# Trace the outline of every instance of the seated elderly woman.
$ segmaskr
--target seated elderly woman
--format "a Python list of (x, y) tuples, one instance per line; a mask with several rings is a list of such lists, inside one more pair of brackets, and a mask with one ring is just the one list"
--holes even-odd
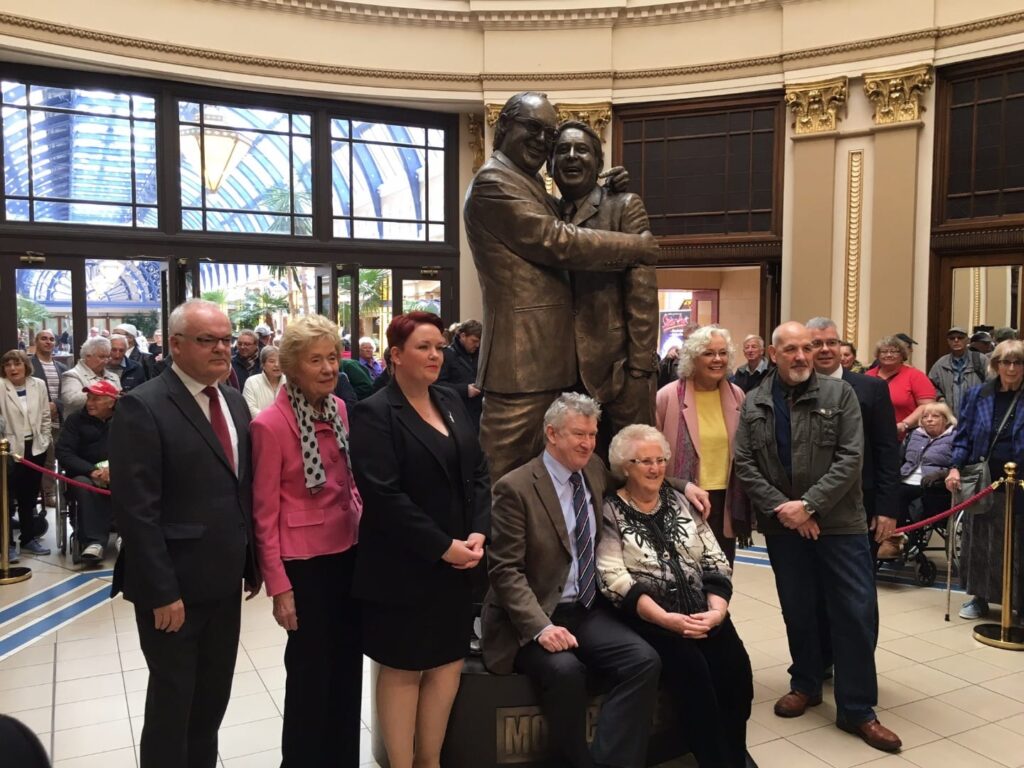
[(667, 441), (654, 427), (633, 424), (620, 431), (612, 440), (609, 453), (612, 472), (625, 478), (625, 486), (604, 500), (602, 535), (597, 545), (596, 560), (602, 591), (622, 612), (626, 621), (660, 653), (663, 684), (670, 690), (680, 726), (701, 768), (741, 768), (752, 764), (745, 747), (746, 724), (751, 712), (753, 681), (750, 660), (728, 614), (731, 593), (731, 568), (710, 527), (692, 509), (686, 499), (664, 482), (670, 451)]
[[(920, 519), (930, 517), (951, 507), (951, 496), (943, 485), (952, 463), (953, 437), (957, 421), (946, 403), (933, 402), (923, 406), (919, 426), (910, 433), (905, 446), (905, 456), (900, 472), (902, 481), (900, 497), (900, 510), (899, 525), (905, 525), (912, 520), (911, 508), (917, 500), (921, 500), (922, 507)], [(899, 555), (902, 536), (898, 535), (885, 540), (880, 547), (877, 555), (879, 559), (895, 558)]]
[(259, 356), (261, 372), (247, 377), (243, 389), (243, 395), (253, 418), (275, 401), (281, 387), (285, 380), (279, 362), (279, 349), (275, 346), (269, 345), (260, 350)]

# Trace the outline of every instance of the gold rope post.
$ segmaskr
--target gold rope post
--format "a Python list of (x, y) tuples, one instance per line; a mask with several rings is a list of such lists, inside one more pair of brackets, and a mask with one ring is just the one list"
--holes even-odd
[(1009, 462), (1004, 465), (1005, 479), (1005, 521), (1003, 555), (1002, 611), (1000, 624), (988, 623), (976, 625), (973, 634), (975, 640), (990, 646), (1003, 649), (1020, 651), (1024, 650), (1024, 627), (1016, 626), (1012, 624), (1013, 592), (1012, 572), (1013, 568), (1014, 528), (1013, 500), (1017, 484), (1016, 475), (1017, 464)]
[(5, 439), (0, 439), (0, 506), (2, 513), (2, 523), (0, 523), (0, 544), (2, 548), (0, 555), (0, 585), (14, 584), (31, 578), (31, 570), (27, 567), (12, 567), (9, 561), (10, 533), (9, 483), (8, 470), (8, 464), (11, 457), (9, 441)]

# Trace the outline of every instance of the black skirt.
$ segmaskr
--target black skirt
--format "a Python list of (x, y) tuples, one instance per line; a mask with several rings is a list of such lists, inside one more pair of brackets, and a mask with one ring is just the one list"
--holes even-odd
[(442, 601), (427, 601), (411, 605), (368, 601), (363, 603), (362, 637), (364, 653), (378, 663), (391, 668), (414, 671), (428, 670), (462, 659), (468, 654), (473, 620), (472, 606), (467, 590), (465, 595)]

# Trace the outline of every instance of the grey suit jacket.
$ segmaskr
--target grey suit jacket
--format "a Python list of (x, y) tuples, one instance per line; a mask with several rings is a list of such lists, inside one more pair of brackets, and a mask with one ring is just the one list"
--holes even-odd
[[(501, 478), (493, 488), (491, 519), (492, 540), (488, 552), (488, 568), (491, 585), (482, 609), (482, 646), (484, 663), (490, 671), (499, 674), (511, 674), (517, 652), (550, 623), (550, 617), (560, 601), (571, 564), (571, 551), (569, 535), (553, 483), (541, 455)], [(596, 536), (595, 547), (601, 536), (601, 506), (607, 483), (607, 472), (603, 463), (596, 455), (582, 471), (595, 507)]]
[(464, 209), (465, 227), (481, 286), (484, 310), (483, 328), (478, 367), (478, 386), (487, 391), (510, 394), (558, 390), (573, 386), (578, 379), (573, 324), (573, 301), (567, 270), (621, 271), (639, 261), (655, 263), (658, 248), (652, 237), (586, 229), (561, 221), (557, 202), (546, 193), (539, 179), (520, 170), (498, 150), (481, 168), (468, 189)]
[[(575, 340), (581, 378), (588, 392), (600, 402), (607, 403), (615, 399), (621, 391), (629, 368), (651, 373), (657, 369), (659, 314), (656, 271), (654, 266), (639, 265), (620, 273), (577, 272), (573, 276)], [(633, 193), (611, 194), (598, 185), (578, 208), (570, 220), (573, 224), (591, 229), (639, 234), (650, 229), (646, 211), (640, 198)]]

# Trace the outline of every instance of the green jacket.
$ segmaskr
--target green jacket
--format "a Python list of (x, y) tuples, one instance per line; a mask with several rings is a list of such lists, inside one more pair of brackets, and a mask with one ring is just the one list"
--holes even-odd
[(765, 535), (789, 532), (775, 517), (774, 508), (787, 501), (803, 499), (815, 511), (822, 534), (846, 534), (867, 533), (867, 527), (862, 498), (861, 473), (864, 440), (860, 407), (852, 387), (844, 381), (812, 373), (807, 388), (791, 407), (792, 481), (787, 475), (777, 451), (772, 387), (778, 372), (772, 372), (758, 387), (747, 394), (734, 442), (734, 470), (745, 488), (757, 516), (758, 527)]
[(367, 398), (373, 393), (373, 381), (369, 373), (356, 360), (348, 358), (342, 358), (340, 367), (342, 372), (346, 373), (352, 386), (360, 400)]

